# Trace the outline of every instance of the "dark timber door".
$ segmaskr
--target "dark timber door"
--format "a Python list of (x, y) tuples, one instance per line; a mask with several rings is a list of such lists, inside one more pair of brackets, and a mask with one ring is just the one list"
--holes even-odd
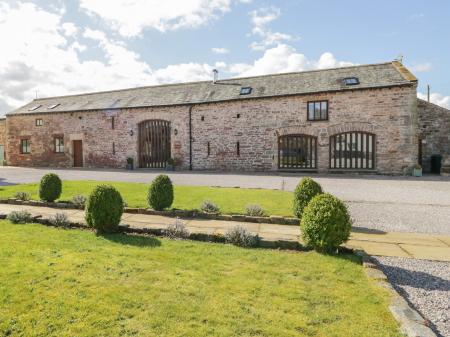
[(82, 140), (74, 140), (73, 143), (73, 166), (76, 167), (83, 167), (83, 155)]
[(170, 121), (160, 120), (148, 120), (139, 124), (139, 166), (142, 168), (166, 168), (167, 162), (171, 157)]

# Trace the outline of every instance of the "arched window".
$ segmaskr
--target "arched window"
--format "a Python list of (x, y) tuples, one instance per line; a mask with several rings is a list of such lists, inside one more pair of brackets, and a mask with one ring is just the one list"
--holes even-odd
[(317, 169), (317, 137), (300, 134), (296, 134), (294, 135), (286, 135), (279, 137), (278, 146), (278, 165), (279, 169)]
[(346, 132), (331, 136), (329, 146), (329, 165), (330, 169), (353, 169), (358, 170), (371, 169), (375, 169), (375, 135), (367, 132)]

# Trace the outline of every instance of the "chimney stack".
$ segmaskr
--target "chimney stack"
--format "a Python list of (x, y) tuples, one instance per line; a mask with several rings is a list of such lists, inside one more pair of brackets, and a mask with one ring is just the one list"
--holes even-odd
[(213, 69), (213, 84), (215, 84), (218, 80), (218, 73), (219, 73), (217, 69)]
[(427, 85), (427, 101), (430, 102), (430, 85)]

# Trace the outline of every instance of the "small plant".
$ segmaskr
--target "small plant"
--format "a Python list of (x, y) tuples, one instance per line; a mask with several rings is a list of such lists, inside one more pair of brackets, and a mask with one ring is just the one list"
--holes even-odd
[(56, 214), (50, 217), (49, 220), (50, 224), (57, 227), (68, 227), (70, 226), (70, 222), (66, 214), (67, 213), (56, 213)]
[(211, 214), (215, 214), (220, 213), (220, 207), (212, 201), (210, 200), (206, 200), (204, 201), (203, 201), (200, 207), (200, 208), (203, 212)]
[(302, 178), (298, 185), (296, 187), (294, 192), (293, 211), (295, 216), (296, 216), (301, 220), (303, 212), (305, 208), (311, 200), (314, 197), (318, 194), (323, 193), (320, 185), (312, 179), (308, 177), (304, 177), (306, 178)]
[(41, 200), (49, 202), (53, 202), (60, 197), (62, 190), (62, 183), (60, 179), (56, 174), (52, 173), (48, 173), (42, 177), (40, 183), (39, 192), (39, 196)]
[(326, 193), (315, 196), (305, 209), (301, 221), (301, 227), (302, 239), (306, 245), (312, 247), (318, 251), (327, 253), (335, 251), (340, 245), (348, 240), (352, 224), (346, 205), (342, 201), (330, 194)]
[(18, 200), (25, 201), (27, 201), (31, 199), (31, 195), (29, 193), (25, 192), (23, 192), (19, 191), (15, 193), (14, 198)]
[(87, 200), (85, 196), (83, 195), (77, 194), (79, 195), (75, 195), (72, 199), (72, 203), (75, 205), (79, 208), (84, 208)]
[(113, 186), (107, 185), (99, 185), (91, 193), (87, 201), (85, 211), (85, 218), (88, 225), (96, 229), (98, 232), (109, 233), (118, 231), (118, 226), (122, 216), (124, 207), (123, 204), (123, 200), (120, 194)]
[(174, 166), (175, 164), (175, 162), (173, 158), (169, 158), (167, 161), (167, 165)]
[(225, 241), (240, 247), (256, 247), (259, 243), (259, 239), (258, 235), (254, 235), (242, 226), (238, 225), (228, 230), (225, 234)]
[(23, 224), (31, 222), (33, 219), (32, 215), (28, 211), (22, 210), (20, 211), (14, 211), (9, 214), (8, 213), (7, 219), (11, 222), (15, 224)]
[(246, 206), (246, 215), (250, 216), (254, 216), (261, 217), (265, 215), (265, 212), (261, 206), (257, 204), (250, 204)]
[(188, 238), (190, 234), (186, 227), (184, 222), (181, 219), (177, 218), (175, 222), (167, 227), (164, 231), (164, 234), (168, 237), (172, 239), (184, 239)]
[(126, 160), (127, 164), (129, 165), (133, 165), (134, 163), (134, 159), (132, 157), (128, 157)]
[(148, 194), (148, 202), (149, 206), (155, 210), (161, 211), (171, 206), (174, 198), (173, 187), (172, 183), (170, 179), (167, 175), (161, 174), (154, 179), (149, 189)]

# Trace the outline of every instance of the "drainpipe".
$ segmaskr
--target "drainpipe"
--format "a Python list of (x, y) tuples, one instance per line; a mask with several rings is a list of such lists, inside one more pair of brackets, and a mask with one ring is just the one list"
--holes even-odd
[(189, 170), (191, 171), (193, 170), (192, 155), (192, 111), (193, 105), (190, 105), (189, 108)]

